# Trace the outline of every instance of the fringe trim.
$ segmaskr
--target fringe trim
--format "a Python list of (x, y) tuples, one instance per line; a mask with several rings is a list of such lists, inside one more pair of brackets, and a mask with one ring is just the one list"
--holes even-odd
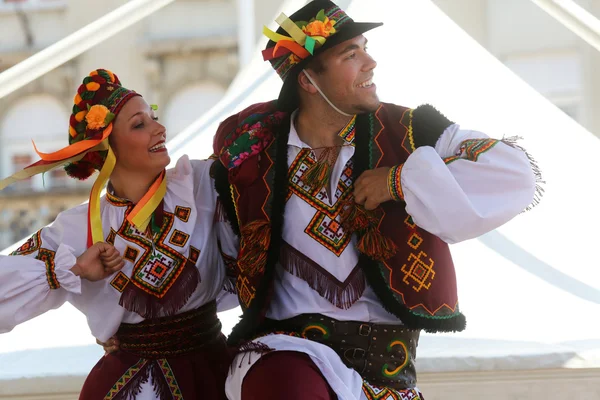
[(159, 400), (173, 400), (174, 398), (173, 394), (165, 377), (157, 361), (152, 361), (150, 367), (149, 367), (151, 375), (153, 379), (153, 385), (154, 393)]
[(345, 281), (341, 282), (336, 278), (308, 257), (284, 241), (280, 253), (280, 263), (285, 270), (303, 280), (314, 290), (321, 296), (340, 309), (349, 309), (362, 295), (366, 287), (366, 282), (364, 274), (360, 267), (356, 266)]
[[(251, 362), (251, 353), (259, 353), (261, 356), (276, 350), (260, 342), (244, 341), (240, 345), (233, 349), (232, 354), (232, 359), (238, 355), (243, 354), (238, 365), (238, 368), (241, 368), (247, 355), (249, 365)], [(232, 374), (236, 365), (232, 362), (230, 366), (230, 371)]]
[(151, 364), (155, 363), (152, 361), (148, 361), (135, 375), (132, 379), (128, 381), (125, 385), (113, 398), (113, 400), (135, 400), (141, 392), (141, 386), (146, 383), (147, 383), (150, 376), (151, 370)]
[(184, 268), (180, 275), (175, 282), (169, 289), (161, 299), (144, 291), (131, 282), (126, 286), (120, 298), (119, 305), (130, 311), (138, 314), (146, 319), (150, 319), (165, 316), (170, 316), (176, 314), (187, 302), (196, 289), (201, 280), (200, 275), (198, 270), (192, 262), (188, 260), (185, 264)]
[(537, 162), (531, 154), (527, 152), (524, 148), (516, 143), (524, 138), (517, 136), (512, 136), (510, 137), (506, 137), (501, 140), (505, 144), (516, 149), (520, 150), (525, 153), (529, 161), (530, 165), (535, 177), (536, 185), (536, 189), (534, 195), (533, 202), (523, 211), (529, 211), (540, 203), (542, 197), (545, 191), (543, 187), (546, 183), (543, 179), (541, 170)]
[(226, 277), (224, 282), (223, 289), (225, 291), (228, 293), (233, 294), (238, 294), (238, 292), (237, 288), (235, 284), (235, 278)]

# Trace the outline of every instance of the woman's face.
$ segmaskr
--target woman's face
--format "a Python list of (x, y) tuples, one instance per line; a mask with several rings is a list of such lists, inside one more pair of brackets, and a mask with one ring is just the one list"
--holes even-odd
[(159, 174), (171, 161), (166, 148), (166, 128), (159, 122), (152, 109), (141, 96), (137, 96), (130, 99), (123, 107), (113, 123), (113, 130), (110, 136), (110, 142), (116, 157), (116, 168), (130, 172), (155, 176)]

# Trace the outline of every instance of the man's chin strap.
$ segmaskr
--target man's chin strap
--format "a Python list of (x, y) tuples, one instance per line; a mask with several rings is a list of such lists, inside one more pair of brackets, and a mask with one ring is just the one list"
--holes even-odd
[(327, 97), (322, 91), (306, 70), (301, 71), (304, 73), (307, 78), (316, 89), (326, 102), (336, 111), (342, 115), (349, 117), (353, 117), (355, 115), (345, 113), (336, 107)]

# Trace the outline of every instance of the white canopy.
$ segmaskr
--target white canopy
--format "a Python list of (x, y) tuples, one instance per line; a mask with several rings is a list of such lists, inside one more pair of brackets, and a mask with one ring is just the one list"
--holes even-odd
[[(600, 168), (600, 141), (525, 84), (465, 33), (428, 0), (355, 0), (337, 2), (357, 21), (384, 21), (384, 26), (367, 34), (370, 52), (378, 62), (375, 77), (381, 100), (413, 107), (425, 102), (432, 104), (464, 127), (483, 131), (494, 137), (519, 135), (524, 137), (522, 144), (538, 160), (547, 182), (545, 195), (540, 205), (497, 230), (478, 239), (451, 246), (458, 275), (460, 305), (468, 320), (467, 330), (459, 334), (424, 335), (419, 348), (419, 369), (429, 372), (553, 368), (600, 368), (600, 261), (594, 252), (599, 240), (600, 202), (598, 175)], [(85, 375), (101, 354), (85, 324), (85, 319), (69, 305), (15, 328), (13, 332), (0, 336), (0, 379), (61, 374)], [(195, 158), (205, 158), (212, 153), (212, 137), (220, 121), (251, 104), (276, 98), (281, 84), (279, 78), (261, 58), (257, 48), (255, 59), (241, 71), (222, 101), (203, 117), (177, 136), (169, 145), (173, 160), (186, 153)], [(300, 0), (289, 0), (283, 9), (289, 14), (305, 2)], [(224, 317), (227, 332), (235, 322), (237, 310)], [(13, 351), (33, 348), (41, 350), (12, 353)]]

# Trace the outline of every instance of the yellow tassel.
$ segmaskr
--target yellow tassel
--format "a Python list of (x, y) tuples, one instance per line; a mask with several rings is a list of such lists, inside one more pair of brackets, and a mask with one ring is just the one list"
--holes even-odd
[(313, 188), (321, 188), (325, 186), (327, 182), (330, 175), (330, 165), (326, 162), (316, 162), (311, 166), (307, 169), (302, 178), (303, 182), (312, 187)]
[(357, 245), (357, 247), (362, 253), (367, 255), (372, 258), (380, 261), (384, 261), (394, 256), (397, 252), (397, 248), (393, 241), (383, 236), (377, 228), (371, 226), (360, 239)]
[(266, 263), (268, 249), (269, 249), (271, 236), (270, 225), (267, 221), (261, 220), (254, 221), (244, 226), (241, 231), (242, 244), (238, 261), (238, 266), (243, 273), (253, 276), (257, 273), (263, 271)]

